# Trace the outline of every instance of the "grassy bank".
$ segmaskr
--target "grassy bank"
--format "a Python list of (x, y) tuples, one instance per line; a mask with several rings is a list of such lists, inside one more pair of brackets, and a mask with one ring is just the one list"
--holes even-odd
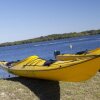
[(89, 80), (81, 83), (80, 82), (76, 83), (66, 82), (47, 81), (41, 80), (32, 79), (22, 78), (16, 77), (18, 78), (1, 79), (0, 82), (0, 100), (100, 100), (100, 75), (99, 71), (96, 75)]

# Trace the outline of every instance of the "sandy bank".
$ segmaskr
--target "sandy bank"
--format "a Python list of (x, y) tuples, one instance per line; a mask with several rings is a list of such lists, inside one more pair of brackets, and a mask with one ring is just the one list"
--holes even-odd
[(23, 78), (19, 77), (15, 78), (11, 78), (3, 80), (2, 78), (0, 81), (0, 100), (100, 100), (100, 73), (98, 72), (94, 77), (87, 81), (80, 83), (63, 82), (49, 81), (33, 79)]

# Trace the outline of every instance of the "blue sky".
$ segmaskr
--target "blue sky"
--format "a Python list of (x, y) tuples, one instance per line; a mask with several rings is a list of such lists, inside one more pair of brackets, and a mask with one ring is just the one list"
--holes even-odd
[(5, 42), (7, 42), (21, 40), (43, 36), (50, 34), (74, 32), (78, 32), (87, 30), (96, 29), (100, 29), (100, 0), (0, 0), (0, 43)]

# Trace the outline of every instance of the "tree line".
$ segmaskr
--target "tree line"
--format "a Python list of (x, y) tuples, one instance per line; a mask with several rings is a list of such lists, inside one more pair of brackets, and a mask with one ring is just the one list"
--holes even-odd
[(53, 34), (45, 36), (43, 36), (31, 39), (24, 40), (11, 42), (2, 43), (1, 42), (0, 47), (7, 46), (17, 45), (30, 43), (39, 42), (46, 41), (55, 40), (68, 38), (79, 37), (84, 36), (95, 35), (100, 34), (100, 29), (98, 30), (92, 30), (80, 32), (73, 32), (69, 33), (57, 34)]

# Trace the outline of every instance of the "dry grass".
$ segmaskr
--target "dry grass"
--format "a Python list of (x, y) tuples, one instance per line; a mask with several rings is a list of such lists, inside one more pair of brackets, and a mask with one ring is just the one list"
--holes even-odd
[(0, 100), (100, 100), (100, 73), (98, 72), (94, 77), (87, 81), (80, 83), (81, 82), (76, 83), (66, 82), (60, 82), (52, 81), (40, 80), (17, 77), (18, 78), (11, 78), (3, 80), (2, 78), (0, 81)]

